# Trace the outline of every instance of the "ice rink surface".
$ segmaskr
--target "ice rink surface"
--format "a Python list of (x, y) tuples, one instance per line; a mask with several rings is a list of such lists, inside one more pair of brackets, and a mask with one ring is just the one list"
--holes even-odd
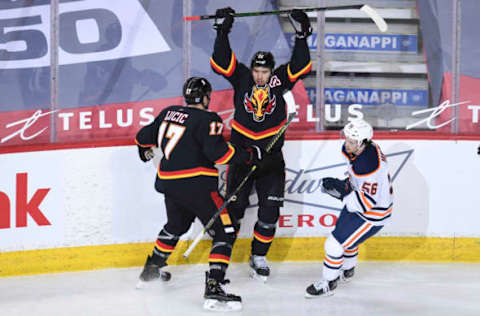
[(311, 299), (304, 298), (304, 289), (321, 275), (322, 263), (271, 263), (272, 274), (267, 283), (261, 283), (248, 277), (248, 264), (232, 264), (226, 276), (232, 281), (227, 287), (227, 291), (243, 296), (243, 311), (224, 313), (203, 311), (204, 272), (208, 264), (173, 266), (166, 268), (173, 273), (170, 282), (155, 282), (143, 289), (135, 289), (141, 268), (114, 269), (31, 276), (0, 278), (0, 315), (21, 316), (64, 316), (177, 315), (254, 315), (258, 316), (311, 315), (480, 315), (480, 264), (381, 262), (359, 262), (354, 280), (337, 288), (334, 296)]

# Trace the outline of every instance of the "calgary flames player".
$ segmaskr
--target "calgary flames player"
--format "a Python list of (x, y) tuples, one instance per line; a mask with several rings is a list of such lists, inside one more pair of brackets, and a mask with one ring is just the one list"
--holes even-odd
[[(154, 157), (152, 148), (157, 147), (161, 149), (163, 156), (158, 168), (155, 186), (157, 191), (164, 194), (167, 222), (158, 235), (152, 253), (147, 258), (138, 286), (142, 287), (147, 282), (157, 280), (170, 281), (171, 274), (164, 269), (181, 236), (187, 232), (196, 216), (205, 226), (224, 202), (218, 191), (218, 171), (214, 164), (244, 163), (251, 168), (254, 165), (261, 167), (262, 156), (260, 148), (254, 146), (244, 149), (224, 141), (222, 134), (223, 122), (216, 113), (208, 111), (210, 101), (211, 85), (205, 78), (191, 77), (184, 83), (183, 94), (187, 106), (173, 105), (164, 109), (151, 124), (144, 127), (135, 135), (140, 159), (146, 163)], [(242, 309), (241, 297), (225, 292), (224, 285), (229, 282), (225, 277), (236, 235), (236, 222), (230, 217), (228, 209), (224, 209), (209, 231), (213, 238), (209, 259), (209, 270), (206, 275), (204, 298), (204, 309), (216, 311), (233, 311)]]
[[(217, 9), (214, 27), (217, 31), (213, 54), (210, 60), (211, 66), (215, 72), (221, 75), (230, 82), (234, 90), (234, 104), (235, 110), (230, 141), (234, 144), (242, 147), (256, 145), (264, 150), (272, 138), (286, 122), (286, 109), (282, 94), (287, 90), (292, 89), (298, 79), (310, 72), (312, 64), (306, 39), (312, 32), (308, 16), (300, 10), (294, 10), (289, 17), (296, 31), (296, 38), (291, 59), (288, 63), (275, 68), (274, 56), (268, 51), (259, 51), (253, 57), (249, 68), (242, 63), (238, 62), (235, 53), (231, 50), (228, 35), (232, 27), (234, 10), (230, 8)], [(268, 163), (259, 168), (243, 187), (235, 202), (231, 203), (229, 207), (234, 216), (239, 220), (243, 218), (245, 210), (249, 203), (249, 196), (254, 184), (258, 197), (258, 219), (254, 227), (254, 236), (251, 247), (250, 265), (252, 269), (252, 277), (265, 281), (270, 273), (266, 256), (274, 237), (280, 207), (283, 206), (285, 179), (285, 164), (282, 152), (284, 141), (283, 136), (271, 150), (272, 156)], [(240, 164), (231, 164), (228, 170), (227, 177), (227, 195), (231, 194), (249, 171), (247, 166)]]

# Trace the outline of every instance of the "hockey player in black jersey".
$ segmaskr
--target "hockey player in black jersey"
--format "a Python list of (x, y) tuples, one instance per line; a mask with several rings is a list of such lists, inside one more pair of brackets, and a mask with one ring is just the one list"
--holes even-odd
[[(164, 194), (168, 221), (158, 235), (152, 255), (148, 257), (140, 277), (141, 281), (149, 281), (161, 278), (165, 281), (170, 280), (170, 273), (162, 270), (167, 264), (167, 259), (174, 250), (180, 236), (187, 232), (196, 217), (205, 225), (224, 201), (218, 192), (218, 171), (214, 164), (227, 164), (233, 162), (251, 167), (254, 164), (261, 167), (261, 150), (253, 145), (247, 149), (225, 142), (222, 136), (223, 122), (216, 113), (207, 111), (210, 100), (211, 86), (205, 78), (192, 77), (184, 84), (183, 93), (187, 106), (171, 106), (164, 109), (151, 124), (142, 128), (136, 136), (140, 159), (145, 162), (153, 158), (152, 146), (159, 147), (163, 153), (158, 169), (155, 185), (156, 190)], [(210, 270), (206, 274), (205, 301), (204, 308), (212, 310), (241, 310), (241, 297), (225, 293), (223, 286), (229, 281), (224, 278), (230, 260), (231, 252), (236, 236), (237, 224), (226, 208), (214, 223), (210, 232), (213, 237), (213, 241), (209, 259)]]
[[(234, 105), (235, 109), (230, 142), (240, 146), (248, 146), (253, 144), (265, 149), (272, 138), (286, 122), (286, 109), (282, 94), (287, 90), (292, 89), (298, 79), (310, 72), (312, 64), (306, 39), (311, 33), (311, 27), (307, 15), (299, 10), (294, 10), (289, 17), (297, 32), (295, 43), (290, 61), (276, 68), (274, 58), (270, 52), (260, 51), (255, 54), (251, 61), (250, 68), (237, 61), (235, 53), (231, 50), (228, 35), (232, 27), (234, 10), (230, 8), (218, 9), (216, 13), (217, 18), (214, 27), (217, 31), (213, 52), (210, 62), (214, 71), (227, 79), (234, 88)], [(271, 162), (258, 169), (245, 185), (237, 196), (237, 200), (229, 206), (232, 212), (238, 219), (243, 218), (245, 210), (249, 203), (249, 196), (254, 184), (258, 197), (259, 204), (258, 213), (258, 219), (254, 227), (254, 236), (251, 247), (250, 265), (252, 269), (252, 276), (265, 281), (270, 273), (266, 256), (273, 240), (279, 215), (279, 208), (283, 206), (285, 179), (285, 165), (282, 152), (284, 140), (283, 135), (273, 148)], [(234, 164), (229, 167), (227, 177), (227, 194), (233, 192), (249, 169), (243, 164)]]

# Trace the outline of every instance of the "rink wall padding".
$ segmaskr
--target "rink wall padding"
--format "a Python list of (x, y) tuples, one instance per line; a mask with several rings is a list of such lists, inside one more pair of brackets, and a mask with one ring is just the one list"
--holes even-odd
[[(154, 243), (119, 244), (111, 245), (75, 247), (9, 252), (0, 253), (0, 277), (77, 271), (112, 268), (118, 268), (142, 266), (147, 255), (151, 253)], [(404, 261), (427, 262), (463, 262), (480, 263), (480, 238), (441, 238), (407, 237), (373, 237), (359, 247), (359, 260), (366, 261)], [(322, 262), (324, 253), (323, 248), (325, 237), (316, 237), (312, 238), (276, 238), (267, 259), (275, 262), (284, 261), (311, 261)], [(207, 263), (211, 240), (202, 240), (186, 261), (182, 255), (189, 245), (188, 241), (180, 241), (169, 260), (170, 265)], [(231, 262), (235, 263), (248, 261), (251, 239), (244, 238), (237, 240), (233, 251)]]
[[(21, 275), (108, 268), (141, 266), (153, 247), (153, 242), (167, 220), (163, 198), (154, 188), (158, 156), (151, 162), (143, 163), (139, 160), (136, 146), (111, 143), (111, 146), (88, 148), (58, 148), (54, 150), (0, 153), (0, 276)], [(446, 262), (480, 262), (480, 249), (478, 176), (480, 172), (480, 157), (477, 153), (478, 139), (379, 139), (378, 143), (388, 159), (394, 193), (394, 205), (391, 222), (361, 248), (359, 260), (427, 261)], [(332, 230), (343, 206), (341, 202), (321, 192), (320, 182), (323, 177), (345, 178), (346, 164), (340, 150), (343, 140), (336, 139), (307, 139), (286, 141), (283, 151), (286, 163), (285, 204), (281, 209), (275, 239), (269, 259), (273, 261), (323, 261), (323, 242)], [(252, 194), (250, 201), (253, 206), (248, 208), (243, 219), (232, 261), (243, 262), (247, 260), (253, 228), (257, 219), (256, 195)], [(175, 264), (207, 262), (209, 242), (203, 241), (187, 263), (181, 256), (188, 244), (201, 230), (201, 224), (197, 220), (188, 232), (184, 234), (170, 263)], [(221, 192), (224, 186), (225, 168), (219, 167)]]

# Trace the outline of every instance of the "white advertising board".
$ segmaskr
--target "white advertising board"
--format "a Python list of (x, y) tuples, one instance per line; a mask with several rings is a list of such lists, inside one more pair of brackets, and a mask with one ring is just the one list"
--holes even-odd
[[(153, 241), (166, 221), (163, 196), (154, 190), (156, 171), (155, 162), (143, 163), (138, 159), (136, 146), (121, 146), (116, 147), (62, 150), (0, 155), (0, 169), (2, 176), (0, 193), (0, 251)], [(480, 214), (477, 209), (480, 202), (477, 183), (480, 172), (480, 158), (476, 153), (477, 141), (385, 140), (377, 142), (388, 158), (394, 189), (394, 208), (391, 222), (378, 235), (390, 236), (473, 237), (480, 236), (478, 225)], [(286, 199), (278, 225), (277, 236), (286, 237), (315, 237), (327, 235), (331, 230), (342, 206), (340, 202), (321, 192), (319, 185), (321, 178), (328, 176), (343, 178), (346, 167), (344, 159), (340, 152), (342, 142), (338, 140), (304, 140), (300, 141), (287, 141), (284, 150), (287, 167)], [(252, 206), (247, 210), (239, 237), (249, 237), (256, 219), (256, 206)], [(183, 238), (192, 238), (201, 228), (197, 221), (194, 226)], [(17, 193), (28, 180), (28, 192), (26, 197)], [(17, 213), (29, 224), (25, 227), (18, 227)], [(42, 225), (40, 212), (52, 225)], [(251, 204), (256, 204), (256, 199), (252, 193)], [(223, 167), (220, 174), (224, 178)], [(18, 208), (17, 201), (23, 204)]]
[(64, 208), (63, 176), (66, 172), (63, 167), (63, 157), (59, 156), (54, 152), (42, 152), (33, 154), (8, 154), (0, 155), (0, 250), (17, 250), (43, 248), (49, 248), (63, 242), (65, 229)]

